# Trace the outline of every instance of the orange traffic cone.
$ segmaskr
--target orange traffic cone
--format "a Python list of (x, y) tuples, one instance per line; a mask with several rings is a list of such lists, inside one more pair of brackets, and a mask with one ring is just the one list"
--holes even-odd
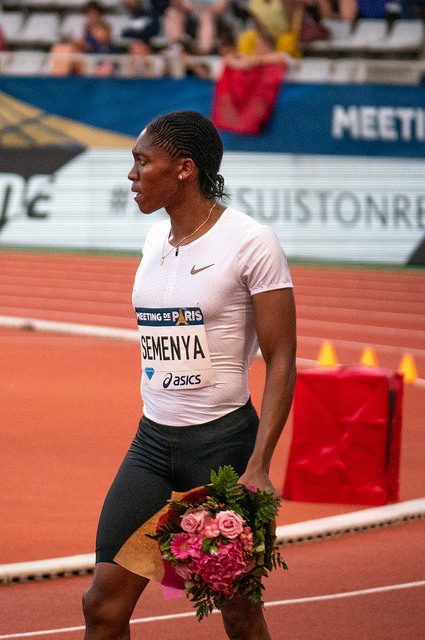
[(377, 367), (378, 365), (375, 349), (371, 347), (367, 347), (363, 349), (361, 357), (360, 362), (363, 365), (374, 367)]
[(335, 349), (332, 343), (327, 341), (322, 344), (319, 354), (318, 361), (318, 366), (334, 366), (338, 364), (337, 358), (336, 354)]
[(417, 380), (418, 376), (416, 365), (413, 356), (410, 354), (405, 354), (402, 358), (398, 370), (399, 373), (403, 374), (405, 383), (412, 383)]

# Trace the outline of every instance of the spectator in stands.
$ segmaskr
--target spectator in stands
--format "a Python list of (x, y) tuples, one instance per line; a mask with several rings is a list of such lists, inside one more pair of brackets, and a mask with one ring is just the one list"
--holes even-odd
[[(108, 22), (102, 19), (92, 25), (91, 31), (93, 38), (90, 53), (98, 56), (101, 54), (108, 56), (117, 52), (113, 42), (112, 27)], [(108, 57), (104, 58), (97, 58), (96, 63), (95, 75), (104, 77), (116, 75), (117, 67), (117, 63), (112, 60)]]
[(93, 26), (103, 19), (103, 9), (101, 4), (94, 0), (87, 3), (84, 9), (85, 21), (81, 34), (78, 34), (70, 39), (70, 44), (72, 44), (77, 51), (88, 53), (93, 52), (93, 48), (96, 47), (96, 39), (93, 34)]
[[(405, 14), (403, 17), (419, 18), (425, 21), (425, 0), (401, 0), (402, 10)], [(413, 7), (409, 6), (413, 3)]]
[(332, 11), (332, 6), (330, 0), (303, 0), (304, 7), (306, 12), (310, 15), (316, 20), (319, 20), (325, 17), (327, 18), (331, 17)]
[(318, 40), (325, 40), (329, 38), (329, 32), (322, 20), (331, 16), (332, 10), (329, 0), (303, 0), (304, 10), (301, 23), (301, 27), (299, 39), (300, 41), (300, 45), (309, 44)]
[(387, 11), (388, 0), (357, 0), (358, 10), (358, 18), (376, 19), (385, 18)]
[(125, 0), (126, 7), (130, 15), (131, 20), (128, 26), (122, 30), (122, 36), (131, 40), (128, 48), (131, 55), (148, 55), (152, 52), (151, 39), (159, 34), (161, 30), (161, 21), (169, 4), (169, 0)]
[(68, 37), (63, 41), (54, 45), (51, 52), (51, 68), (50, 70), (52, 75), (65, 75), (78, 74), (83, 72), (83, 68), (81, 58), (76, 54), (87, 54), (114, 53), (115, 51), (112, 42), (111, 26), (103, 19), (103, 10), (100, 4), (95, 1), (91, 1), (84, 7), (85, 21), (83, 25), (82, 32), (74, 36)]
[(357, 0), (322, 0), (322, 6), (324, 7), (325, 3), (329, 5), (330, 15), (325, 15), (324, 9), (322, 8), (322, 13), (323, 17), (334, 17), (352, 23), (354, 22), (357, 16), (358, 12), (358, 5)]
[(5, 51), (7, 48), (7, 41), (1, 25), (0, 23), (0, 52), (3, 51)]
[(405, 18), (410, 19), (416, 18), (416, 7), (419, 5), (425, 6), (425, 2), (424, 4), (423, 1), (409, 0), (398, 0), (398, 2), (394, 2), (399, 6), (399, 17), (405, 19)]
[(293, 3), (285, 0), (249, 0), (248, 9), (254, 28), (245, 31), (240, 34), (238, 45), (239, 54), (262, 56), (276, 51), (286, 53), (293, 57), (301, 57), (301, 50), (299, 45), (300, 33), (304, 10), (304, 6), (301, 0), (297, 0)]
[(402, 0), (357, 0), (358, 4), (358, 18), (377, 19), (386, 19), (390, 23), (399, 18), (412, 17), (411, 13), (413, 6), (413, 2), (406, 2)]
[[(171, 0), (170, 5), (165, 14), (165, 34), (168, 40), (172, 43), (179, 43), (186, 47), (190, 53), (203, 55), (208, 54), (215, 53), (217, 46), (217, 35), (219, 28), (219, 23), (223, 16), (228, 6), (228, 0)], [(188, 38), (189, 21), (196, 23), (194, 41), (189, 45), (187, 44)]]
[(3, 10), (1, 4), (0, 5), (0, 52), (6, 50), (7, 48), (7, 39), (4, 31), (1, 24), (1, 14)]

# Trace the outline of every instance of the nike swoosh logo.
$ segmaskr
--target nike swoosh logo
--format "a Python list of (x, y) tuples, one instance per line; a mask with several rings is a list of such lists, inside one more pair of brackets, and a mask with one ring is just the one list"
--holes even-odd
[(210, 267), (214, 266), (215, 263), (213, 263), (208, 265), (197, 269), (194, 264), (190, 272), (192, 274), (190, 275), (195, 275), (206, 269), (210, 268)]

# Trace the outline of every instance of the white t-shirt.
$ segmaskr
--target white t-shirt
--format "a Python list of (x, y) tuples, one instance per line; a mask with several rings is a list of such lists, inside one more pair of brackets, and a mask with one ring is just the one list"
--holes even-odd
[(141, 339), (142, 361), (142, 378), (141, 387), (145, 416), (161, 424), (180, 426), (204, 423), (222, 416), (244, 405), (249, 397), (247, 376), (251, 361), (258, 349), (251, 300), (253, 294), (269, 290), (293, 287), (285, 255), (273, 230), (241, 212), (228, 207), (212, 228), (201, 237), (179, 248), (178, 257), (174, 248), (168, 243), (169, 221), (155, 223), (148, 232), (143, 250), (143, 258), (135, 276), (133, 299)]

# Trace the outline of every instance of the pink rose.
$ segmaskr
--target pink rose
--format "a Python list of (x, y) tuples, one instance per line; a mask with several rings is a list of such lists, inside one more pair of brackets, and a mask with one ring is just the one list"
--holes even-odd
[(216, 516), (216, 520), (220, 533), (225, 536), (229, 539), (235, 539), (243, 532), (243, 528), (245, 521), (240, 515), (230, 510), (225, 511), (220, 511)]
[(205, 509), (188, 509), (182, 517), (181, 527), (185, 532), (190, 533), (195, 533), (201, 531), (203, 527), (205, 519), (209, 514)]

